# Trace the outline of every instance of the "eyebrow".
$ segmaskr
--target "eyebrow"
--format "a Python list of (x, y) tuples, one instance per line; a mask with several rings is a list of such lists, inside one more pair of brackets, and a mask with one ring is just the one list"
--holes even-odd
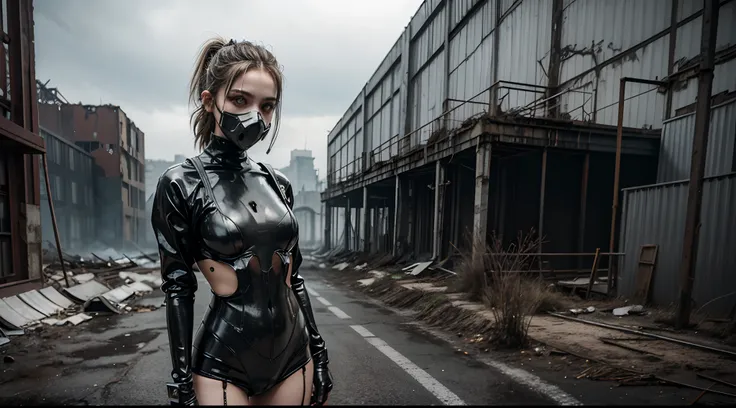
[[(240, 89), (232, 89), (231, 88), (230, 93), (234, 93), (243, 95), (251, 98), (254, 96), (251, 93)], [(277, 101), (277, 97), (267, 97), (263, 100), (270, 101)]]

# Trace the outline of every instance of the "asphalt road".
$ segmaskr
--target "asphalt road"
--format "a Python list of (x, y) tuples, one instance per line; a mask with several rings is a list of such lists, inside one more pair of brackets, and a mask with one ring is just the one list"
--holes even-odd
[[(329, 403), (333, 405), (374, 404), (378, 405), (535, 404), (574, 404), (580, 402), (578, 398), (528, 372), (502, 365), (484, 364), (425, 331), (409, 317), (394, 313), (359, 295), (329, 284), (321, 272), (305, 269), (314, 310), (321, 331), (327, 342), (335, 384)], [(166, 404), (165, 382), (169, 380), (170, 363), (163, 307), (147, 313), (134, 313), (108, 318), (98, 317), (77, 327), (51, 328), (19, 338), (5, 353), (14, 357), (14, 363), (0, 363), (0, 405), (62, 404), (77, 405), (111, 405)], [(211, 297), (206, 280), (199, 275), (200, 285), (195, 306), (196, 316), (202, 316)], [(149, 298), (143, 302), (158, 304), (163, 298)]]

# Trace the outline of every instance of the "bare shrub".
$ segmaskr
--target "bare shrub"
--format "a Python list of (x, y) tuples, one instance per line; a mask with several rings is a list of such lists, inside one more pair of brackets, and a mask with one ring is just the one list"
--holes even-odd
[(460, 289), (466, 292), (472, 300), (482, 301), (491, 308), (494, 318), (493, 340), (497, 345), (507, 347), (521, 347), (526, 345), (529, 326), (533, 314), (546, 309), (555, 309), (563, 307), (561, 298), (555, 295), (539, 276), (529, 272), (541, 242), (533, 230), (526, 234), (519, 233), (517, 240), (504, 249), (503, 240), (494, 233), (485, 247), (478, 248), (478, 243), (474, 242), (476, 257), (470, 252), (461, 253), (461, 261), (457, 270)]

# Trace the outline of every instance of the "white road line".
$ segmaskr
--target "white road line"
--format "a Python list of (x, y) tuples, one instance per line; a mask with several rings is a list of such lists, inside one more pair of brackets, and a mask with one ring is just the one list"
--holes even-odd
[(315, 291), (308, 287), (307, 288), (307, 292), (308, 292), (310, 296), (314, 297), (318, 297), (321, 295)]
[(496, 369), (505, 375), (535, 391), (550, 398), (560, 405), (574, 405), (576, 406), (583, 405), (580, 401), (565, 392), (556, 386), (545, 382), (540, 378), (522, 369), (511, 367), (505, 364), (492, 360), (484, 360), (481, 361)]
[[(568, 405), (581, 406), (583, 403), (553, 384), (547, 383), (539, 377), (529, 372), (522, 369), (513, 367), (485, 356), (480, 355), (476, 358), (481, 362), (497, 370), (502, 374), (538, 393), (551, 399), (559, 405)], [(416, 325), (429, 334), (445, 341), (449, 344), (454, 344), (455, 340), (450, 336), (437, 330), (425, 327), (421, 324)]]
[(317, 297), (317, 300), (321, 303), (326, 306), (332, 306), (332, 304), (326, 299), (322, 297)]
[(329, 306), (328, 309), (339, 318), (342, 319), (351, 319), (351, 317), (337, 307), (333, 306)]
[(354, 330), (411, 376), (445, 405), (467, 405), (464, 401), (434, 378), (390, 346), (386, 342), (375, 336), (369, 331), (363, 327), (358, 325), (353, 325), (350, 327)]
[(353, 325), (350, 327), (363, 337), (375, 337), (372, 333), (362, 326), (358, 325)]

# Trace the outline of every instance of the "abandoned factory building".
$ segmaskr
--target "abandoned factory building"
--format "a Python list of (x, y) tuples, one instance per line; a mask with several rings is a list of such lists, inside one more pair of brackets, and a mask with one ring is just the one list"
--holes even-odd
[[(96, 106), (79, 104), (69, 104), (64, 101), (42, 98), (38, 105), (40, 122), (43, 132), (63, 152), (58, 154), (59, 162), (49, 169), (54, 205), (58, 205), (70, 218), (82, 212), (91, 205), (94, 209), (87, 213), (87, 218), (94, 218), (93, 222), (78, 218), (76, 226), (68, 225), (67, 230), (71, 237), (70, 246), (81, 245), (80, 249), (86, 249), (84, 245), (93, 243), (120, 250), (137, 247), (146, 241), (146, 230), (149, 222), (145, 217), (145, 165), (144, 134), (119, 106), (107, 105)], [(91, 224), (95, 232), (92, 236), (82, 237), (83, 241), (75, 239), (79, 232), (88, 229)], [(44, 225), (44, 233), (54, 234), (50, 225)], [(57, 223), (61, 223), (58, 230), (63, 231), (64, 225), (57, 213)], [(94, 161), (94, 167), (87, 172), (90, 159)], [(83, 182), (82, 177), (86, 183), (93, 182), (84, 187), (75, 184)], [(54, 192), (53, 187), (59, 187), (60, 192)]]
[(38, 287), (41, 283), (41, 235), (39, 173), (41, 156), (45, 151), (45, 145), (38, 133), (38, 118), (34, 72), (35, 67), (34, 56), (32, 0), (15, 0), (1, 3), (4, 18), (0, 19), (0, 28), (3, 43), (0, 49), (0, 128), (0, 297)]
[[(631, 296), (642, 244), (659, 245), (659, 262), (652, 283), (652, 301), (661, 304), (676, 302), (691, 151), (694, 135), (693, 114), (698, 89), (697, 68), (699, 64), (704, 1), (662, 0), (627, 2), (616, 0), (426, 0), (329, 135), (327, 187), (320, 197), (326, 207), (325, 236), (327, 246), (359, 251), (388, 252), (421, 260), (444, 260), (487, 241), (493, 232), (509, 244), (521, 232), (533, 231), (544, 239), (539, 253), (572, 254), (546, 258), (540, 269), (588, 273), (597, 248), (604, 254), (598, 274), (610, 292)], [(713, 97), (703, 209), (702, 249), (692, 298), (699, 306), (736, 288), (736, 252), (725, 249), (736, 237), (734, 158), (736, 69), (736, 32), (733, 28), (736, 1), (720, 1), (712, 93)], [(733, 299), (710, 305), (715, 314), (728, 312)]]

